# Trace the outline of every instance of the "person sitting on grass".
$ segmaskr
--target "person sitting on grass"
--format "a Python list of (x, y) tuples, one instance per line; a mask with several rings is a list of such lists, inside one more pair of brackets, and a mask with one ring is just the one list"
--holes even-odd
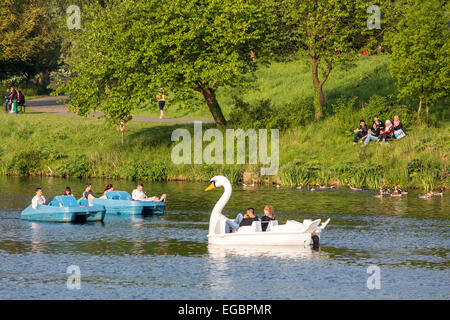
[(254, 215), (254, 208), (247, 208), (246, 214), (244, 216), (240, 213), (236, 216), (235, 220), (226, 220), (225, 233), (230, 233), (234, 230), (238, 230), (240, 227), (245, 226), (251, 226), (254, 220), (255, 221), (259, 221), (258, 217)]
[(137, 188), (136, 189), (132, 191), (132, 199), (138, 201), (152, 201), (165, 202), (166, 198), (166, 194), (161, 195), (161, 197), (157, 197), (155, 196), (151, 197), (147, 197), (147, 196), (143, 191), (143, 184), (138, 184)]
[(36, 195), (33, 197), (32, 202), (32, 208), (36, 210), (38, 204), (43, 205), (46, 203), (46, 200), (43, 194), (42, 188), (38, 187), (37, 189), (36, 187)]
[(403, 138), (406, 134), (404, 131), (402, 124), (399, 119), (399, 117), (397, 114), (395, 117), (394, 115), (393, 130), (395, 139), (399, 139)]
[(354, 130), (354, 143), (356, 144), (358, 141), (359, 139), (359, 142), (362, 142), (365, 137), (367, 136), (368, 132), (369, 129), (364, 120), (360, 120), (360, 124), (358, 128)]
[(383, 143), (386, 141), (392, 140), (393, 138), (393, 128), (392, 124), (390, 120), (386, 120), (384, 130), (381, 131), (379, 136), (378, 138), (378, 142)]
[(364, 141), (364, 145), (366, 145), (371, 141), (377, 141), (381, 131), (382, 130), (384, 129), (384, 125), (383, 124), (379, 119), (377, 115), (374, 116), (374, 121), (372, 125), (372, 128), (370, 129), (368, 134)]
[(265, 232), (268, 226), (270, 220), (275, 220), (274, 211), (273, 207), (270, 205), (266, 205), (264, 208), (264, 215), (261, 219), (261, 221), (262, 231)]

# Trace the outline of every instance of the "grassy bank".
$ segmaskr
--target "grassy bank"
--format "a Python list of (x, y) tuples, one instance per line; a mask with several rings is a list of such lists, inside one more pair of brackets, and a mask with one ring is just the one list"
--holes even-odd
[(216, 174), (225, 174), (235, 182), (239, 181), (272, 182), (279, 180), (282, 185), (333, 184), (375, 188), (397, 184), (403, 187), (425, 187), (428, 183), (433, 188), (449, 186), (448, 169), (449, 161), (450, 129), (448, 125), (442, 128), (409, 127), (407, 138), (382, 145), (372, 143), (365, 147), (352, 144), (352, 135), (337, 133), (340, 122), (332, 117), (322, 122), (287, 131), (280, 136), (280, 169), (277, 176), (267, 179), (258, 175), (259, 169), (256, 165), (176, 165), (171, 162), (171, 151), (174, 144), (171, 140), (171, 132), (177, 128), (186, 128), (192, 132), (192, 125), (181, 125), (134, 122), (129, 123), (125, 137), (125, 145), (121, 144), (120, 134), (113, 128), (105, 127), (102, 120), (88, 119), (41, 113), (29, 113), (16, 115), (1, 115), (0, 173), (4, 175), (44, 175), (66, 177), (98, 177), (164, 181), (175, 180), (206, 181)]
[[(1, 126), (0, 131), (0, 175), (47, 175), (65, 177), (90, 177), (121, 178), (141, 180), (176, 180), (205, 181), (217, 174), (224, 174), (234, 181), (270, 183), (277, 181), (286, 186), (319, 184), (323, 185), (332, 184), (376, 189), (380, 186), (391, 187), (397, 184), (404, 188), (437, 189), (442, 186), (449, 186), (450, 121), (448, 121), (448, 105), (432, 107), (430, 116), (432, 127), (416, 126), (415, 121), (415, 105), (408, 102), (398, 102), (388, 96), (396, 91), (387, 69), (388, 60), (386, 56), (363, 57), (351, 65), (341, 66), (333, 70), (325, 87), (329, 108), (327, 117), (320, 121), (306, 121), (306, 125), (289, 128), (280, 134), (280, 168), (277, 176), (259, 177), (259, 166), (252, 165), (174, 165), (171, 159), (171, 151), (174, 145), (171, 141), (172, 130), (183, 128), (193, 131), (192, 125), (181, 125), (132, 121), (128, 124), (124, 146), (117, 128), (106, 127), (103, 120), (82, 118), (40, 113), (31, 113), (15, 115), (0, 115)], [(297, 59), (287, 62), (278, 62), (258, 70), (255, 86), (251, 90), (241, 91), (237, 89), (223, 88), (218, 91), (218, 98), (227, 117), (235, 111), (233, 96), (238, 96), (251, 106), (256, 105), (263, 109), (265, 104), (257, 104), (262, 99), (267, 99), (275, 112), (271, 116), (284, 113), (284, 117), (291, 117), (290, 110), (295, 111), (299, 102), (307, 106), (312, 97), (312, 89), (309, 68), (303, 59)], [(408, 136), (401, 140), (379, 145), (372, 142), (366, 147), (352, 144), (353, 130), (362, 118), (369, 122), (375, 113), (382, 119), (392, 119), (394, 114), (398, 114), (406, 128)], [(187, 112), (185, 108), (177, 109), (169, 104), (168, 117), (212, 119), (201, 100), (195, 112)], [(158, 110), (149, 110), (139, 114), (158, 116)], [(254, 123), (245, 123), (251, 128)]]

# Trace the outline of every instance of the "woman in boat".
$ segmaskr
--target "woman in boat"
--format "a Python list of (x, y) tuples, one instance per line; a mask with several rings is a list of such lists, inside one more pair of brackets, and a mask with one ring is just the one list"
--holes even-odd
[(264, 215), (261, 219), (261, 225), (263, 233), (265, 231), (266, 231), (267, 228), (270, 220), (275, 220), (274, 211), (273, 207), (270, 205), (266, 205), (264, 208)]
[(68, 196), (72, 195), (71, 190), (71, 188), (70, 187), (66, 187), (64, 192), (64, 196)]
[(108, 184), (105, 189), (104, 192), (103, 196), (102, 196), (99, 198), (106, 199), (107, 199), (106, 194), (107, 193), (110, 191), (113, 191), (114, 189), (113, 185), (112, 184)]

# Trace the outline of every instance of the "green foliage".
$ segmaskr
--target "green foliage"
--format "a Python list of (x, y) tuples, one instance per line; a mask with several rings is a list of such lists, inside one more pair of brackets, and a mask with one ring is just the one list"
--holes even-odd
[[(298, 0), (283, 0), (281, 19), (287, 30), (286, 35), (286, 41), (296, 47), (304, 51), (311, 57), (312, 75), (314, 90), (314, 106), (316, 119), (322, 116), (325, 100), (322, 90), (322, 86), (328, 78), (332, 70), (337, 64), (352, 60), (356, 57), (356, 52), (366, 45), (370, 38), (382, 33), (382, 30), (367, 28), (366, 23), (368, 17), (366, 10), (368, 5), (366, 1), (343, 0), (306, 1)], [(389, 9), (390, 1), (381, 1), (384, 8)], [(342, 54), (336, 54), (336, 50), (340, 50)]]
[(288, 186), (304, 186), (308, 185), (315, 176), (319, 168), (316, 163), (303, 163), (298, 160), (294, 160), (280, 167), (280, 173), (279, 175), (281, 184)]
[(41, 72), (47, 72), (57, 67), (60, 46), (59, 39), (56, 29), (55, 23), (50, 17), (50, 12), (51, 8), (46, 0), (1, 0), (0, 6), (0, 80), (7, 79), (15, 75), (25, 75), (29, 77)]
[(80, 155), (66, 160), (64, 160), (56, 169), (56, 173), (63, 177), (67, 177), (84, 178), (89, 176), (89, 174), (92, 170), (92, 166), (90, 160), (84, 155)]
[(130, 178), (134, 180), (145, 181), (167, 181), (167, 166), (161, 163), (150, 163), (143, 161), (130, 161), (121, 171), (121, 175), (125, 177)]
[(69, 63), (73, 77), (68, 83), (64, 83), (57, 91), (73, 94), (71, 101), (72, 110), (83, 116), (94, 110), (105, 112), (107, 119), (114, 123), (121, 119), (128, 121), (136, 105), (147, 99), (156, 95), (158, 88), (163, 87), (169, 88), (169, 97), (188, 91), (202, 94), (217, 122), (224, 122), (223, 116), (215, 96), (217, 87), (243, 85), (249, 81), (248, 75), (256, 69), (256, 58), (265, 56), (273, 37), (271, 11), (264, 9), (264, 4), (256, 0), (241, 0), (230, 2), (218, 0), (177, 0), (139, 1), (126, 0), (108, 2), (105, 10), (96, 5), (83, 8), (84, 28), (73, 35), (73, 46)]
[(397, 81), (398, 95), (402, 97), (420, 98), (425, 103), (434, 102), (443, 97), (447, 96), (450, 88), (450, 46), (449, 42), (450, 32), (447, 22), (448, 17), (445, 16), (443, 8), (448, 8), (449, 3), (441, 0), (412, 0), (409, 5), (403, 6), (403, 15), (394, 29), (385, 36), (392, 49), (392, 60), (389, 68), (393, 76)]
[(313, 117), (313, 111), (312, 104), (306, 100), (302, 100), (299, 104), (290, 103), (285, 106), (278, 108), (272, 105), (271, 101), (267, 99), (263, 100), (259, 100), (254, 103), (248, 103), (235, 96), (234, 98), (234, 107), (229, 115), (229, 122), (235, 126), (242, 128), (276, 128), (281, 130), (285, 130), (289, 128), (302, 126), (311, 121)]
[(14, 171), (20, 175), (30, 175), (37, 172), (36, 171), (40, 168), (40, 164), (41, 158), (40, 152), (33, 150), (28, 151), (23, 151), (18, 153), (14, 155), (10, 164), (9, 165), (9, 169)]

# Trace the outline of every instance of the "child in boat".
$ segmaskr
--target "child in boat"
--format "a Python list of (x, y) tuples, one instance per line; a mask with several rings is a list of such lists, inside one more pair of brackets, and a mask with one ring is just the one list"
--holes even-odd
[(36, 187), (36, 195), (33, 197), (32, 202), (32, 207), (33, 209), (37, 209), (37, 205), (39, 204), (44, 205), (46, 201), (45, 196), (44, 198), (42, 188), (38, 187), (37, 189)]
[(239, 213), (233, 222), (233, 220), (227, 220), (226, 222), (225, 231), (226, 233), (230, 233), (234, 230), (238, 230), (240, 228), (238, 227), (247, 226), (251, 226), (254, 220), (255, 221), (259, 221), (258, 217), (254, 215), (254, 208), (248, 208), (245, 215), (241, 215), (243, 214)]
[(164, 202), (166, 199), (166, 194), (161, 195), (161, 197), (154, 196), (152, 197), (147, 197), (147, 196), (143, 191), (143, 184), (138, 184), (136, 190), (135, 188), (132, 192), (132, 199), (138, 201), (153, 201)]
[(270, 205), (266, 205), (264, 208), (264, 215), (261, 219), (261, 225), (263, 233), (265, 231), (266, 231), (267, 228), (270, 220), (275, 220), (274, 214), (274, 210), (272, 206)]

